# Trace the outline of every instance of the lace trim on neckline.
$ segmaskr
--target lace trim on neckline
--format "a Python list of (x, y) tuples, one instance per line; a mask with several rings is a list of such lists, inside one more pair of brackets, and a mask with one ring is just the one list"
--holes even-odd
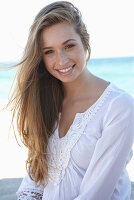
[(95, 103), (88, 108), (85, 112), (81, 113), (76, 113), (76, 116), (80, 115), (84, 115), (89, 112), (95, 112), (96, 107), (99, 107), (97, 106), (101, 107), (101, 106), (111, 91), (112, 90), (111, 87), (113, 85), (111, 82), (106, 88), (101, 95), (96, 101)]
[(54, 133), (49, 139), (49, 141), (47, 149), (48, 171), (49, 177), (49, 181), (53, 183), (55, 186), (59, 184), (62, 180), (65, 174), (65, 171), (69, 163), (70, 157), (70, 153), (72, 149), (78, 141), (82, 134), (88, 122), (94, 117), (105, 101), (111, 92), (112, 90), (110, 86), (112, 85), (110, 83), (109, 85), (105, 90), (101, 96), (96, 102), (96, 103), (91, 106), (88, 110), (83, 113), (77, 113), (73, 122), (69, 130), (65, 136), (59, 139), (58, 128), (56, 129)]
[[(112, 90), (111, 87), (113, 87), (113, 83), (110, 82), (110, 83), (106, 88), (101, 95), (96, 101), (93, 105), (92, 105), (85, 111), (81, 113), (76, 113), (76, 117), (78, 115), (83, 115), (87, 112), (89, 111), (90, 112), (89, 110), (94, 110), (94, 107), (96, 107), (96, 105), (103, 103), (103, 100), (104, 102), (107, 97), (110, 91)], [(59, 119), (61, 116), (61, 112), (59, 112)]]

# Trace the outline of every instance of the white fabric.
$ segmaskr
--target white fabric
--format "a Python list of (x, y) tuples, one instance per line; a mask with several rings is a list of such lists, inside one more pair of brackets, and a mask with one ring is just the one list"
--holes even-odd
[(23, 200), (41, 199), (31, 196), (36, 193), (42, 195), (42, 200), (130, 200), (131, 187), (129, 178), (125, 167), (132, 157), (132, 150), (131, 150), (134, 138), (134, 101), (131, 96), (111, 83), (106, 89), (97, 102), (83, 113), (77, 113), (73, 122), (68, 132), (63, 138), (59, 138), (58, 127), (50, 138), (47, 150), (48, 154), (48, 162), (50, 166), (48, 172), (50, 177), (47, 185), (44, 189), (43, 183), (40, 187), (36, 187), (34, 182), (26, 175), (17, 193), (18, 199)]

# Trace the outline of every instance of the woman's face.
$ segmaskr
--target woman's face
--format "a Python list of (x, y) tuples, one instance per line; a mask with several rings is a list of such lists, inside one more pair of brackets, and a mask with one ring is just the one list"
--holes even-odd
[(42, 50), (43, 60), (45, 64), (46, 68), (49, 72), (52, 75), (63, 82), (64, 83), (71, 82), (73, 81), (80, 76), (80, 74), (84, 71), (86, 63), (86, 52), (87, 52), (84, 48), (83, 44), (80, 37), (75, 31), (73, 26), (69, 24), (64, 22), (65, 23), (59, 23), (51, 26), (45, 29), (42, 33)]

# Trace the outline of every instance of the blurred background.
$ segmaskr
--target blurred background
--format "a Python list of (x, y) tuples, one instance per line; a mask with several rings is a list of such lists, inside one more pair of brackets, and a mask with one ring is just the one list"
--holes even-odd
[[(134, 29), (133, 22), (134, 18), (133, 5), (133, 0), (87, 0), (68, 0), (79, 8), (81, 12), (89, 33), (90, 34), (91, 58), (88, 64), (88, 69), (96, 75), (114, 83), (121, 88), (125, 90), (132, 95), (134, 95)], [(0, 29), (1, 27), (0, 36), (0, 66), (5, 66), (17, 63), (21, 58), (27, 39), (30, 27), (36, 15), (42, 7), (52, 2), (51, 0), (19, 0), (21, 1), (13, 0), (0, 0)], [(0, 156), (1, 160), (0, 171), (0, 200), (5, 200), (16, 199), (15, 194), (16, 189), (20, 183), (21, 179), (25, 174), (25, 163), (27, 151), (23, 145), (19, 147), (15, 139), (12, 128), (11, 127), (10, 135), (8, 136), (11, 119), (11, 115), (9, 110), (0, 111)], [(0, 68), (0, 108), (1, 110), (8, 100), (8, 96), (17, 68), (12, 69)], [(132, 159), (127, 168), (131, 181), (134, 182), (134, 161)]]

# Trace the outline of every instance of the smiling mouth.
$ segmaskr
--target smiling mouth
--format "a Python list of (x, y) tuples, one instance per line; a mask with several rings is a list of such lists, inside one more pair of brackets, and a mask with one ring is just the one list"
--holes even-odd
[(75, 65), (75, 63), (73, 66), (63, 69), (56, 70), (62, 73), (65, 73), (73, 69)]

